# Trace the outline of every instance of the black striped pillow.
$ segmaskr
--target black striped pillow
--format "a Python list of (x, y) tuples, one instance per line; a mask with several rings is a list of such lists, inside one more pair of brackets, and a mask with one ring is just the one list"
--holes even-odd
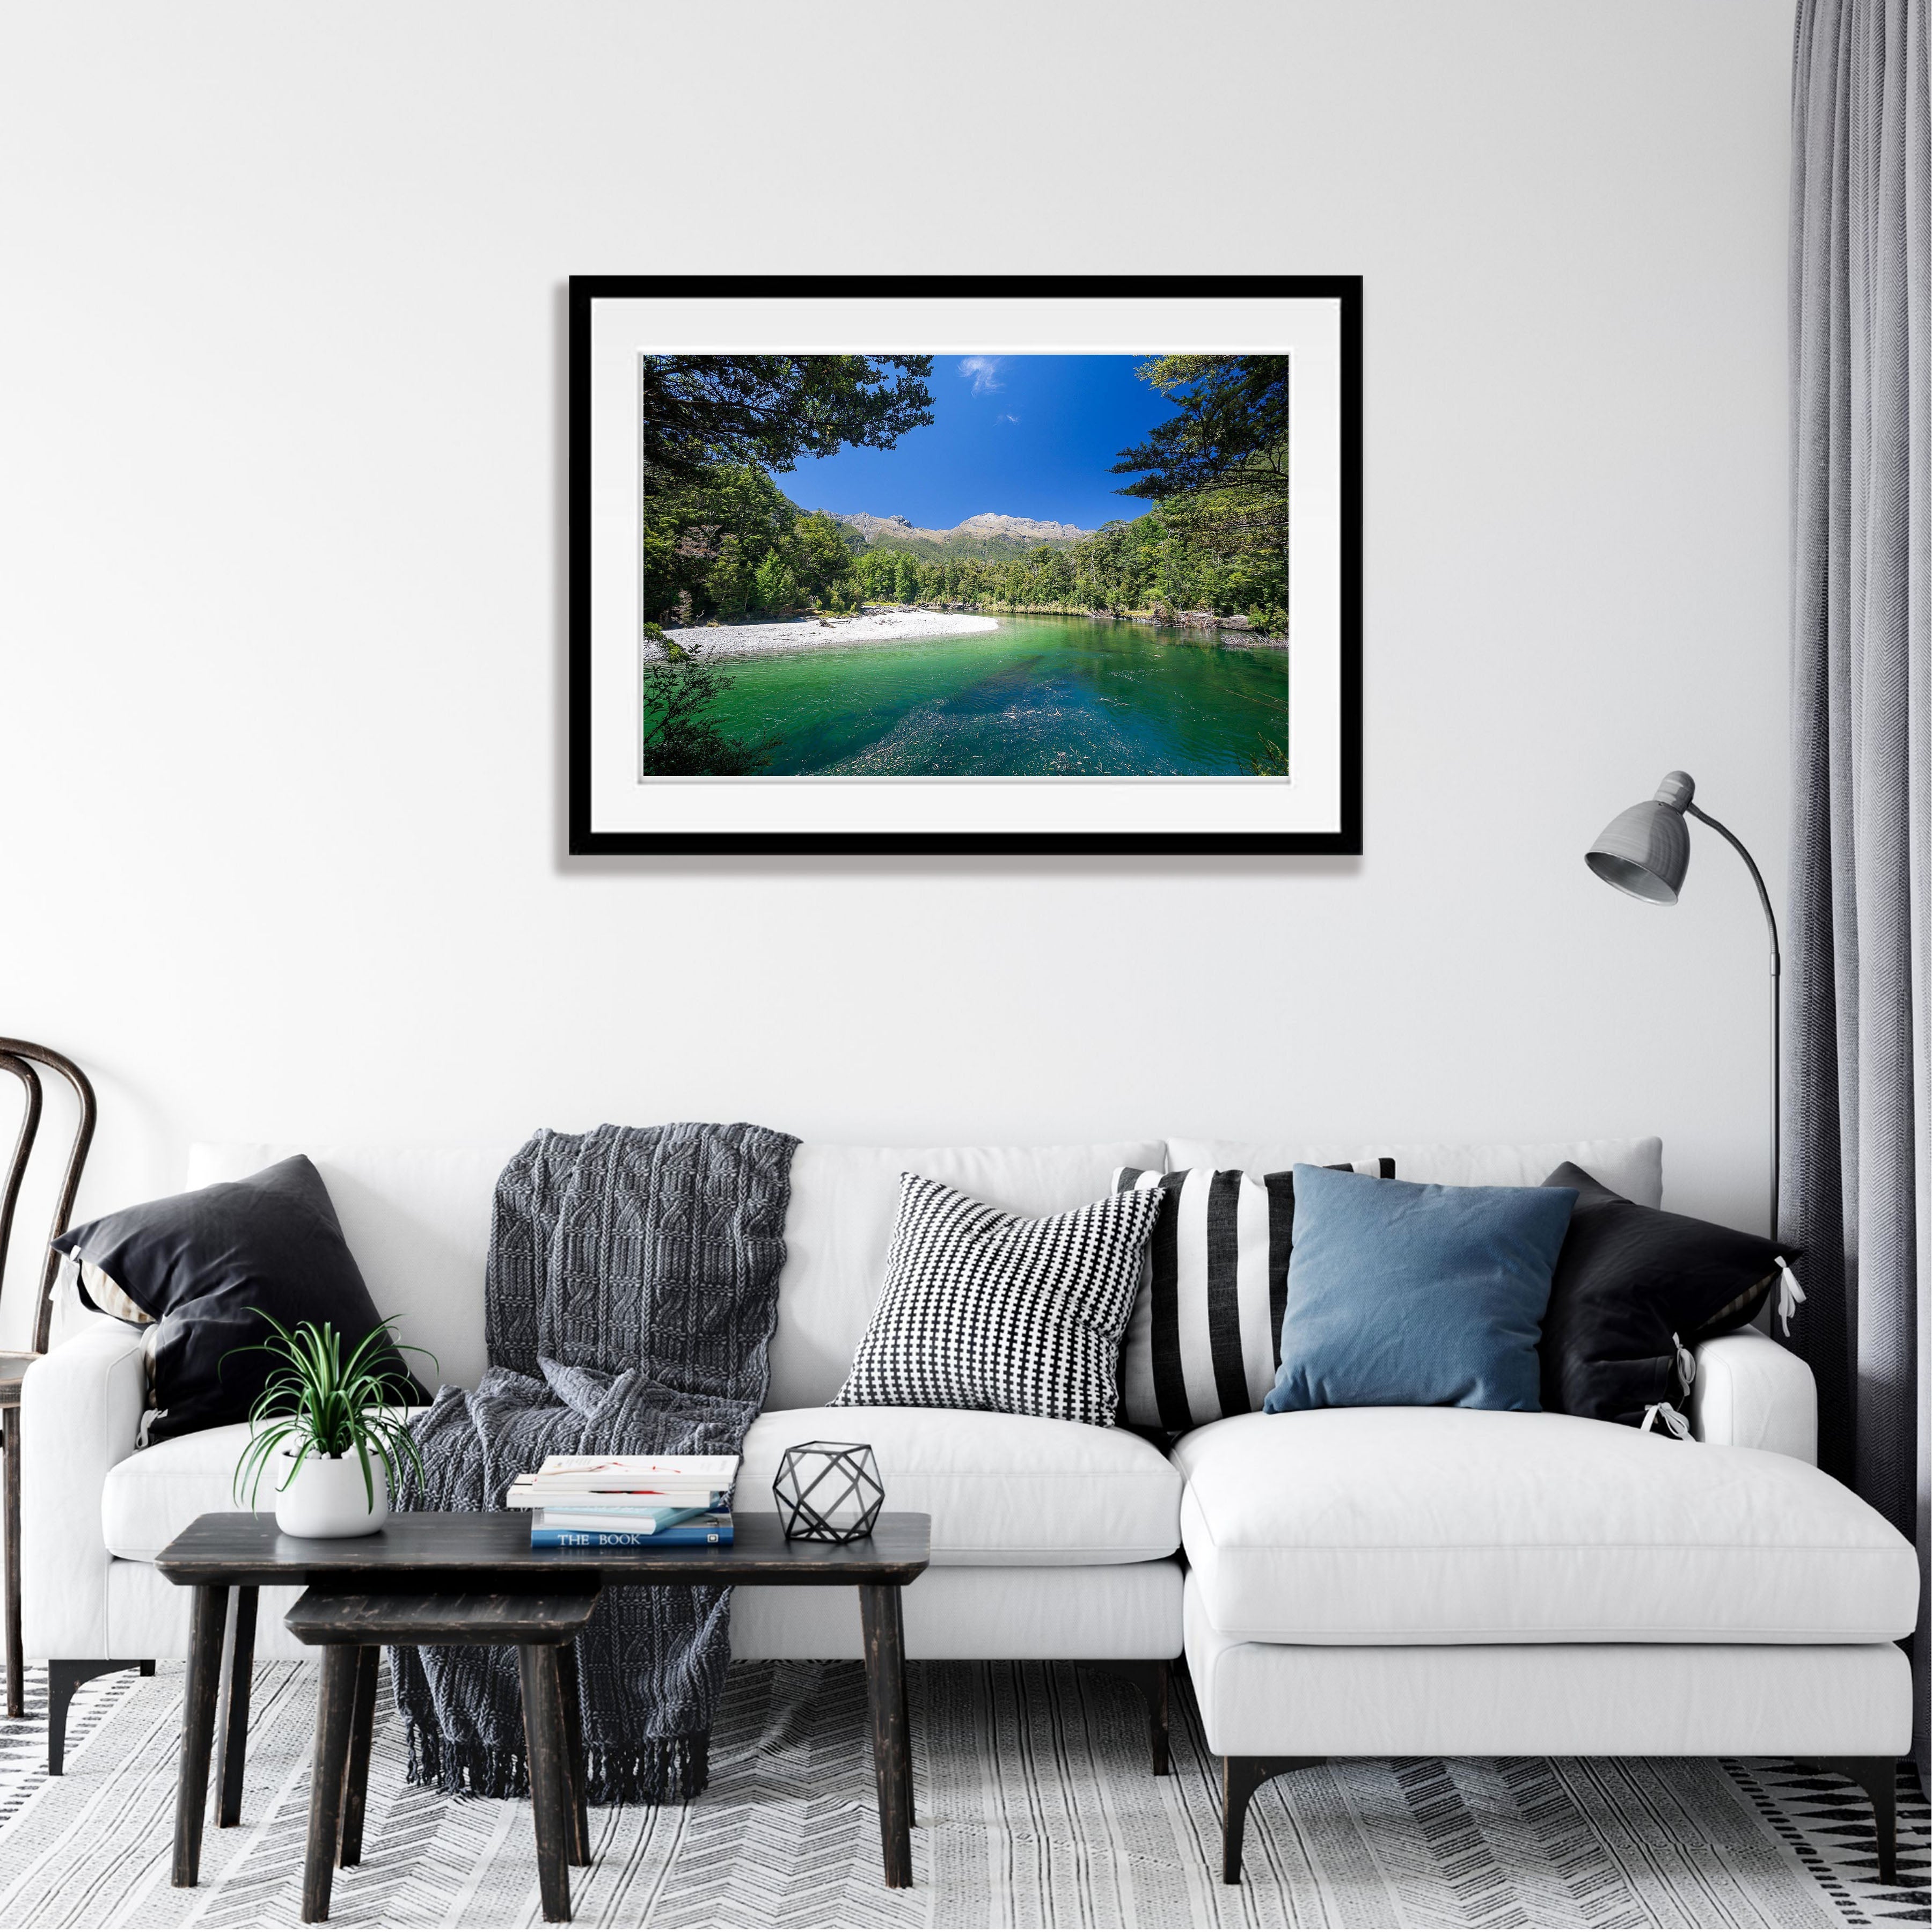
[[(1259, 1174), (1201, 1168), (1167, 1174), (1123, 1167), (1113, 1175), (1115, 1192), (1161, 1190), (1163, 1202), (1148, 1247), (1120, 1357), (1120, 1419), (1130, 1426), (1180, 1432), (1228, 1415), (1258, 1412), (1277, 1375), (1294, 1214), (1292, 1172)], [(1340, 1168), (1395, 1178), (1395, 1161), (1385, 1156), (1374, 1163), (1339, 1163)]]

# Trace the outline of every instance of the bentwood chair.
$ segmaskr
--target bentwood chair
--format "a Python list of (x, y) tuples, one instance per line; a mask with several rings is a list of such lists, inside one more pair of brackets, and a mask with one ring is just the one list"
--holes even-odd
[[(0, 1454), (4, 1454), (4, 1636), (6, 1653), (6, 1715), (10, 1719), (24, 1717), (24, 1661), (22, 1645), (20, 1555), (20, 1408), (22, 1384), (28, 1368), (47, 1352), (53, 1290), (60, 1258), (50, 1246), (43, 1265), (28, 1351), (0, 1352)], [(73, 1090), (79, 1108), (71, 1145), (53, 1210), (49, 1241), (65, 1232), (96, 1122), (96, 1102), (92, 1085), (78, 1065), (56, 1051), (23, 1040), (0, 1036), (0, 1069), (18, 1078), (25, 1092), (21, 1123), (0, 1197), (0, 1282), (3, 1283), (15, 1210), (40, 1126), (44, 1097), (38, 1067), (59, 1075)]]

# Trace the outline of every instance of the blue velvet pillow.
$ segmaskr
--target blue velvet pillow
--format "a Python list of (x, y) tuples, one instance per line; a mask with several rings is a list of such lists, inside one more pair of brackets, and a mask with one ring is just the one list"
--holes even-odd
[(1539, 1409), (1539, 1331), (1577, 1190), (1563, 1187), (1466, 1187), (1414, 1184), (1298, 1165), (1294, 1168), (1295, 1226), (1277, 1378), (1263, 1406), (1270, 1413), (1330, 1407), (1452, 1406), (1487, 1409)]

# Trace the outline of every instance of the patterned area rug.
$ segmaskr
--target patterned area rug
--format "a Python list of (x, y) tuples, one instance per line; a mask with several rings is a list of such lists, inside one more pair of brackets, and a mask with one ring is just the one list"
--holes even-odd
[[(915, 1665), (910, 1676), (916, 1762), (915, 1890), (884, 1889), (860, 1676), (856, 1665), (753, 1664), (736, 1666), (713, 1747), (712, 1788), (688, 1810), (592, 1811), (595, 1868), (572, 1874), (577, 1923), (592, 1926), (1016, 1926), (1824, 1927), (1927, 1921), (1928, 1813), (1914, 1781), (1901, 1791), (1901, 1888), (1877, 1886), (1868, 1806), (1841, 1782), (1771, 1761), (1464, 1760), (1348, 1762), (1299, 1774), (1265, 1786), (1251, 1808), (1243, 1886), (1219, 1885), (1216, 1771), (1184, 1686), (1177, 1699), (1172, 1777), (1147, 1774), (1144, 1707), (1130, 1687), (1066, 1665)], [(182, 1667), (164, 1664), (158, 1677), (98, 1679), (76, 1697), (65, 1778), (46, 1778), (40, 1723), (0, 1725), (0, 1926), (285, 1927), (297, 1922), (316, 1677), (312, 1665), (266, 1665), (258, 1672), (243, 1825), (208, 1833), (200, 1887), (178, 1892), (169, 1877)], [(528, 1805), (452, 1799), (408, 1788), (385, 1675), (362, 1866), (337, 1875), (332, 1922), (338, 1925), (494, 1927), (541, 1924)], [(37, 1672), (29, 1708), (44, 1708)]]

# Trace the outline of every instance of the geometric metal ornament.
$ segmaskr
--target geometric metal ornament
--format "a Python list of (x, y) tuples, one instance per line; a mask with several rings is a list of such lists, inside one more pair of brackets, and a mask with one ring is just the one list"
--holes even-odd
[(844, 1544), (869, 1535), (884, 1504), (884, 1491), (870, 1444), (812, 1442), (789, 1448), (783, 1454), (772, 1488), (787, 1538), (835, 1544)]

